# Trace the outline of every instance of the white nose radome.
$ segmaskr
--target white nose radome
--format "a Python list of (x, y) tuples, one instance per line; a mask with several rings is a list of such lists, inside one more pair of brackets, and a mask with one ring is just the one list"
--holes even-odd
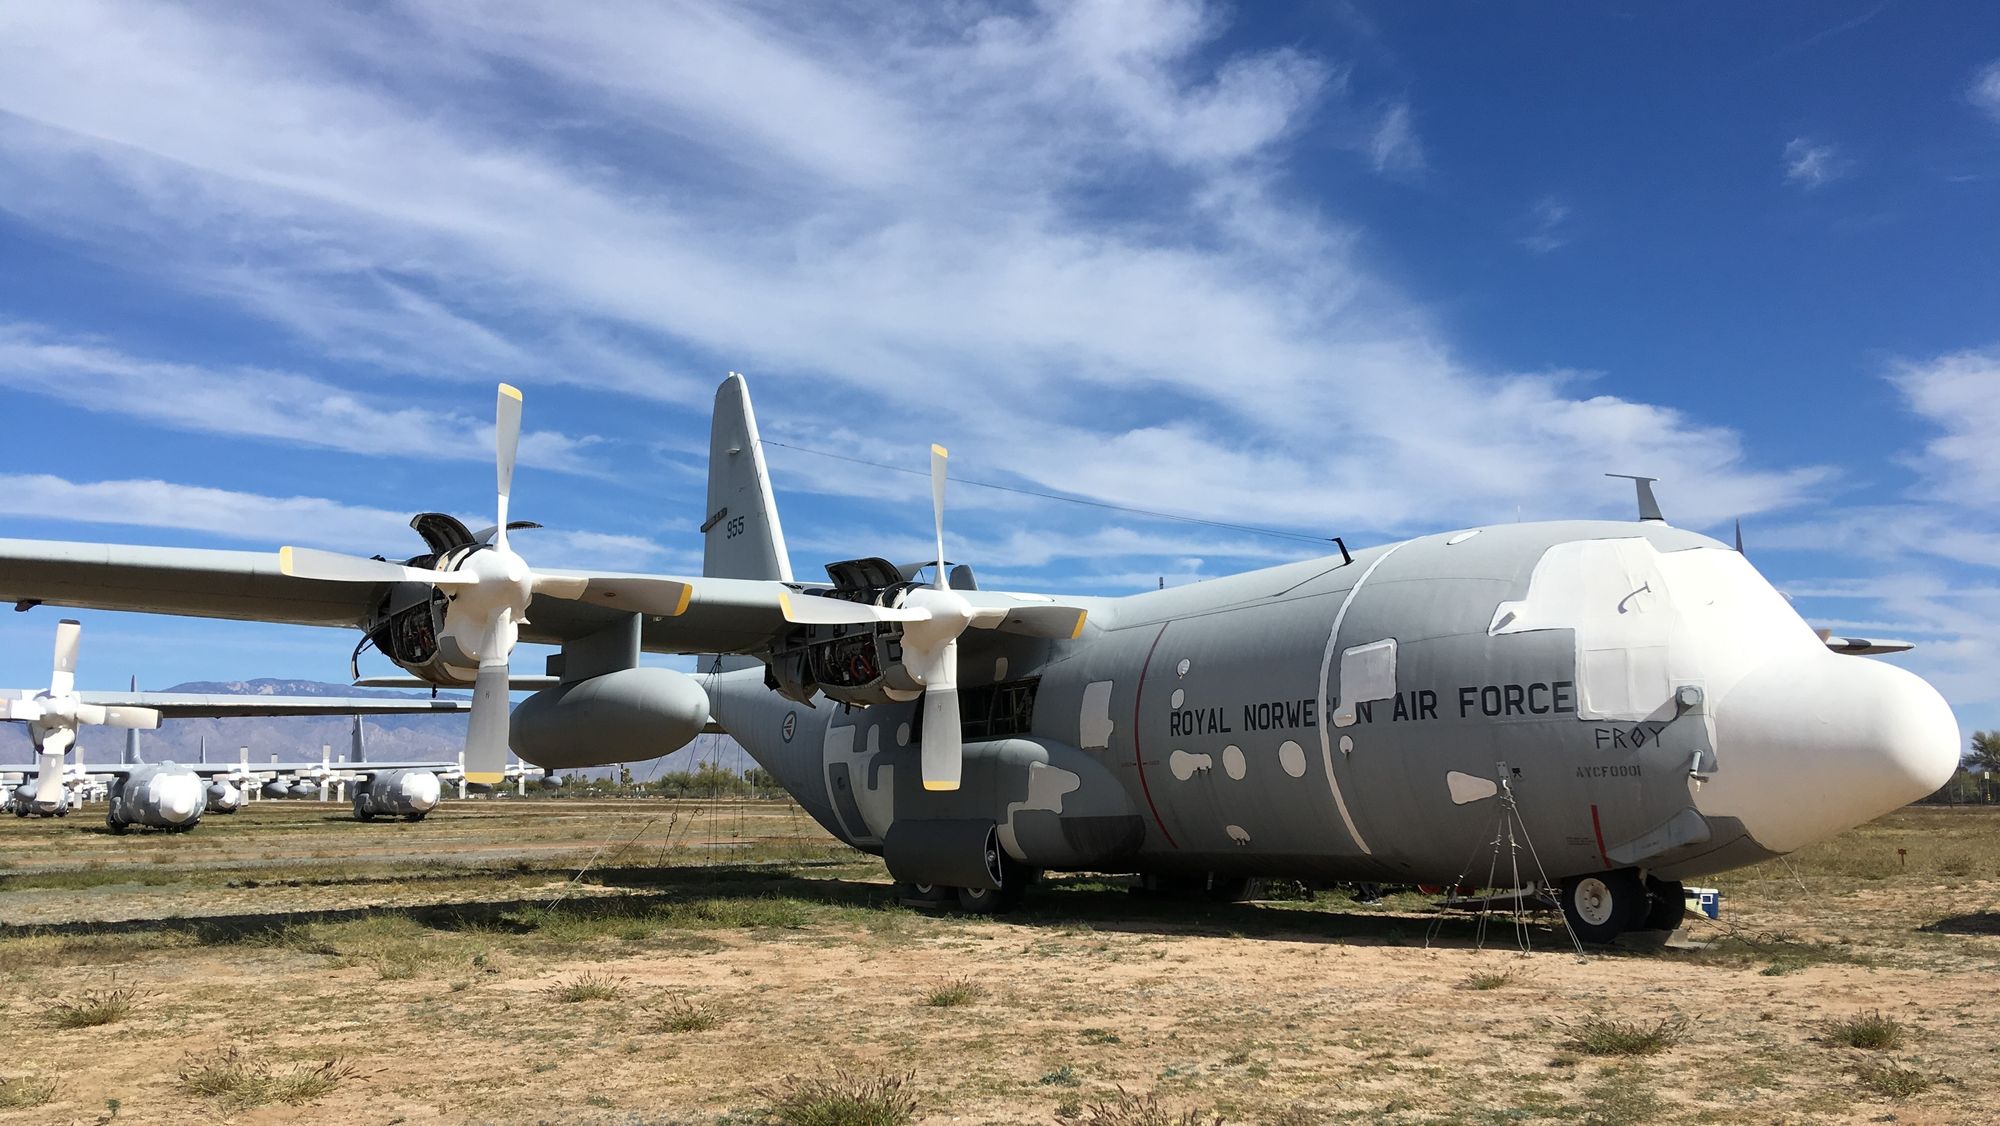
[(403, 795), (415, 811), (426, 812), (438, 805), (441, 789), (437, 775), (427, 771), (415, 771), (404, 776), (402, 784)]
[(1694, 797), (1704, 816), (1736, 816), (1759, 845), (1783, 854), (1865, 822), (1933, 792), (1950, 778), (1959, 760), (1959, 728), (1947, 703), (1926, 681), (1900, 668), (1866, 658), (1803, 652), (1767, 662), (1732, 687), (1713, 707), (1716, 770)]
[(201, 807), (205, 797), (204, 788), (196, 777), (189, 776), (161, 779), (159, 783), (159, 800), (161, 817), (174, 824), (179, 824), (193, 817)]

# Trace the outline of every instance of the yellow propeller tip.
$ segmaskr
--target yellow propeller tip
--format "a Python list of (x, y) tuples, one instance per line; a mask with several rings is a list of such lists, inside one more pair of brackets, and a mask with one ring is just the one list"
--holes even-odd
[(500, 772), (479, 772), (467, 771), (464, 776), (467, 782), (475, 784), (499, 784), (503, 779), (504, 775)]
[(1087, 612), (1080, 611), (1077, 616), (1076, 621), (1070, 639), (1075, 640), (1080, 637), (1087, 620)]
[(956, 781), (947, 782), (927, 780), (923, 781), (923, 788), (928, 791), (939, 792), (959, 790), (960, 786)]
[(522, 399), (522, 392), (510, 384), (503, 383), (499, 385), (499, 393), (518, 401)]
[(284, 545), (279, 552), (279, 567), (280, 573), (286, 576), (292, 576), (294, 572), (293, 555), (293, 547)]
[(933, 454), (939, 457), (948, 458), (949, 454), (947, 449), (941, 445), (934, 443), (931, 448)]

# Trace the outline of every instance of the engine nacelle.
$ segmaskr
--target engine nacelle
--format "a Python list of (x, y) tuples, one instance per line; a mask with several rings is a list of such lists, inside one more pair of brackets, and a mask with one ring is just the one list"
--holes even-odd
[(217, 779), (210, 782), (205, 789), (206, 807), (209, 813), (232, 814), (238, 811), (244, 803), (245, 797), (242, 791), (229, 781)]
[(420, 819), (438, 805), (442, 789), (439, 779), (433, 771), (412, 769), (381, 772), (355, 786), (353, 801), (356, 816), (363, 821), (378, 816)]
[(510, 728), (510, 746), (523, 761), (552, 771), (643, 760), (678, 750), (701, 732), (709, 717), (709, 701), (703, 688), (690, 677), (672, 670), (641, 667), (621, 670), (535, 693), (514, 708)]

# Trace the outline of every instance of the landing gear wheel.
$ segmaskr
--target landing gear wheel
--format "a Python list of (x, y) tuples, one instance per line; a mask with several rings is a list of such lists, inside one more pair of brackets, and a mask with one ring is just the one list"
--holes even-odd
[(1650, 905), (1644, 886), (1632, 869), (1573, 876), (1563, 882), (1561, 906), (1569, 926), (1580, 941), (1598, 945), (1610, 944), (1621, 934), (1643, 924)]
[(942, 885), (906, 881), (896, 884), (896, 898), (899, 903), (920, 908), (934, 908), (956, 901), (955, 889)]
[(1003, 909), (1001, 889), (969, 888), (959, 888), (956, 892), (960, 909), (968, 914), (981, 915), (989, 915), (996, 914)]
[(1683, 885), (1677, 881), (1667, 881), (1648, 876), (1645, 881), (1645, 889), (1651, 900), (1647, 913), (1639, 929), (1670, 932), (1680, 927), (1686, 915), (1686, 903)]
[(412, 814), (404, 815), (403, 819), (407, 822), (413, 823), (423, 821), (426, 815), (422, 813), (416, 813)]
[(122, 835), (128, 831), (129, 825), (107, 814), (106, 823), (108, 830), (112, 833)]
[(1251, 898), (1253, 880), (1247, 877), (1228, 877), (1211, 875), (1204, 893), (1208, 899), (1216, 903), (1230, 904), (1246, 902)]
[(365, 822), (369, 822), (374, 819), (375, 814), (371, 812), (355, 809), (355, 816), (358, 821)]

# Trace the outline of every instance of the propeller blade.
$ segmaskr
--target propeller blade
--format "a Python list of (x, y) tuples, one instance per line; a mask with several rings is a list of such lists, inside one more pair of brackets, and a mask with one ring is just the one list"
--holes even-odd
[(34, 797), (35, 804), (42, 810), (56, 809), (66, 802), (64, 790), (64, 766), (66, 753), (74, 738), (74, 732), (65, 728), (48, 732), (38, 753), (38, 772)]
[(942, 662), (944, 675), (932, 677), (926, 685), (923, 702), (923, 731), (921, 745), (921, 771), (923, 787), (928, 791), (954, 791), (960, 788), (963, 758), (959, 695), (955, 683), (956, 641), (947, 644)]
[(285, 576), (325, 581), (380, 583), (413, 582), (442, 586), (462, 586), (476, 584), (477, 578), (460, 572), (437, 571), (314, 549), (285, 546), (279, 551), (279, 570)]
[(79, 703), (73, 709), (72, 715), (76, 724), (80, 725), (99, 726), (105, 723), (107, 708), (102, 705)]
[(532, 593), (549, 597), (570, 600), (581, 599), (591, 584), (591, 580), (585, 577), (551, 575), (534, 572), (531, 576), (531, 587)]
[(482, 662), (477, 673), (467, 731), (464, 762), (465, 780), (478, 784), (497, 784), (502, 780), (508, 751), (510, 688), (508, 664), (503, 656)]
[(948, 453), (945, 447), (934, 443), (931, 448), (931, 476), (933, 499), (937, 566), (933, 585), (938, 589), (946, 589), (947, 580), (945, 555), (942, 539), (943, 532)]
[(71, 619), (62, 619), (58, 624), (55, 640), (50, 691), (51, 696), (66, 696), (73, 692), (81, 628), (79, 621)]
[(498, 497), (494, 544), (504, 549), (506, 545), (508, 523), (507, 512), (522, 420), (523, 403), (521, 391), (503, 382), (498, 388), (496, 408), (496, 475)]
[[(662, 617), (679, 616), (690, 605), (693, 587), (689, 584), (667, 579), (640, 577), (589, 577), (585, 588), (577, 595), (555, 595), (559, 597), (579, 598), (585, 602)], [(536, 577), (535, 593), (543, 593), (543, 575)]]
[(44, 713), (43, 707), (38, 700), (17, 698), (0, 700), (0, 719), (23, 721), (33, 721), (41, 718)]
[(972, 625), (1017, 635), (1052, 639), (1069, 640), (1080, 636), (1088, 613), (1079, 607), (1056, 605), (981, 606), (975, 603), (977, 614)]
[[(507, 522), (507, 531), (538, 529), (545, 527), (537, 522), (525, 520), (515, 520)], [(499, 525), (494, 525), (481, 530), (471, 537), (474, 542), (490, 543), (499, 530)]]
[(103, 707), (104, 717), (97, 722), (105, 726), (128, 729), (155, 729), (159, 727), (162, 716), (158, 710), (144, 707), (112, 705)]
[(932, 616), (928, 610), (916, 607), (887, 608), (835, 598), (807, 595), (779, 594), (780, 607), (787, 621), (795, 624), (818, 625), (852, 625), (882, 622), (901, 622), (928, 621)]

